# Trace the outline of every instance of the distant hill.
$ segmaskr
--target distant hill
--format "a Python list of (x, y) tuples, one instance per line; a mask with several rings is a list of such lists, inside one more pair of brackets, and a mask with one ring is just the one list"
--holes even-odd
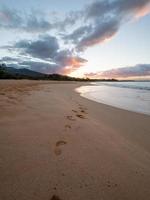
[(30, 70), (31, 69), (21, 68), (19, 69), (11, 67), (7, 67), (5, 64), (1, 64), (3, 65), (0, 65), (0, 79), (25, 79), (25, 78), (30, 79), (40, 79), (45, 78), (46, 75), (41, 73)]
[(85, 80), (85, 79), (70, 77), (65, 75), (55, 74), (45, 74), (31, 70), (26, 68), (22, 68), (18, 69), (13, 67), (8, 67), (4, 64), (1, 64), (0, 67), (0, 79), (25, 79), (42, 80), (60, 80), (77, 81), (81, 81)]
[(16, 75), (16, 74), (21, 75), (35, 77), (44, 77), (45, 75), (41, 73), (37, 72), (34, 71), (26, 68), (22, 68), (18, 69), (11, 67), (5, 67), (6, 72), (11, 74)]

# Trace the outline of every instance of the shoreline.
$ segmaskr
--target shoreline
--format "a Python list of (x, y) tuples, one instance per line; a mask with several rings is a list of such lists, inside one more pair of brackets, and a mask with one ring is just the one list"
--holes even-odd
[(91, 99), (87, 97), (86, 97), (80, 93), (79, 94), (80, 96), (84, 98), (97, 103), (100, 104), (110, 107), (124, 111), (126, 111), (137, 114), (144, 115), (150, 117), (150, 114), (148, 113), (141, 112), (129, 110), (125, 108), (121, 108), (116, 106), (107, 104), (102, 102), (97, 102), (99, 101), (93, 100), (91, 97)]
[[(133, 89), (129, 88), (123, 88), (123, 91), (122, 88), (114, 87), (112, 91), (111, 89), (111, 85), (94, 85), (94, 88), (98, 88), (96, 89), (92, 90), (93, 85), (85, 85), (87, 86), (82, 86), (78, 88), (76, 88), (76, 90), (80, 95), (81, 96), (92, 101), (106, 105), (111, 106), (115, 108), (124, 110), (145, 115), (150, 116), (150, 112), (149, 105), (147, 102), (149, 98), (147, 95), (145, 102), (135, 98), (135, 96), (133, 96), (130, 94), (135, 92)], [(125, 96), (122, 98), (123, 93), (129, 92), (129, 91), (131, 92), (127, 95), (131, 97), (129, 98), (128, 98)], [(106, 95), (109, 93), (114, 94), (116, 98), (110, 96), (112, 95)], [(136, 91), (136, 93), (140, 93), (141, 91), (139, 90), (140, 91)], [(101, 92), (101, 96), (97, 95)], [(121, 95), (120, 91), (120, 88), (122, 93)], [(122, 99), (118, 101), (121, 97)], [(134, 104), (132, 103), (133, 101), (134, 103)], [(116, 90), (118, 90), (119, 88), (119, 91)], [(99, 91), (98, 89), (99, 87)], [(135, 89), (137, 90), (139, 89)], [(132, 102), (131, 100), (132, 98)], [(104, 88), (105, 87), (107, 88)]]
[(129, 199), (147, 200), (150, 195), (149, 187), (150, 183), (150, 117), (146, 115), (124, 110), (100, 103), (84, 98), (74, 90), (81, 85), (86, 85), (88, 83), (47, 81), (11, 81), (4, 82), (0, 80), (0, 154), (1, 160), (0, 179), (2, 180), (0, 184), (0, 198), (8, 200), (12, 199), (21, 200), (33, 199), (31, 200), (52, 199), (55, 195), (61, 200), (69, 199), (72, 200), (90, 199), (95, 200), (99, 199), (112, 200)]

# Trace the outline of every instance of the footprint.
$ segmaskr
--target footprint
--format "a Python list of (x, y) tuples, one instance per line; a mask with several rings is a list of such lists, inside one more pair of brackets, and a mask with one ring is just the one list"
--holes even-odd
[(75, 113), (77, 113), (77, 111), (75, 110), (71, 110)]
[(76, 116), (82, 119), (86, 119), (85, 116), (81, 115), (82, 114), (77, 114)]
[(113, 187), (117, 187), (119, 185), (116, 183), (111, 183), (109, 180), (107, 183), (107, 187), (110, 187), (108, 188)]
[(59, 154), (60, 156), (62, 152), (60, 148), (56, 148), (54, 151), (54, 153), (58, 156)]
[(81, 109), (80, 112), (85, 114), (89, 114), (83, 109)]
[(5, 95), (5, 93), (1, 92), (0, 95)]
[[(73, 110), (72, 111), (77, 114), (75, 115), (80, 118), (84, 119), (86, 118), (82, 115), (83, 114), (87, 114), (86, 110), (87, 109), (82, 107), (82, 106), (79, 106), (79, 111)], [(83, 113), (81, 115), (80, 113), (81, 113)]]
[(57, 195), (53, 195), (51, 199), (49, 200), (61, 200)]
[(67, 129), (71, 129), (71, 125), (66, 124), (65, 127)]
[(9, 99), (13, 99), (16, 100), (18, 98), (13, 96), (8, 96)]
[(56, 147), (54, 151), (54, 152), (57, 156), (61, 155), (62, 151), (60, 148), (60, 146), (67, 144), (67, 142), (62, 140), (56, 142)]
[(67, 142), (62, 140), (58, 141), (57, 140), (56, 145), (57, 147), (63, 145), (67, 144)]
[(67, 119), (73, 121), (74, 121), (76, 120), (72, 117), (74, 116), (67, 116)]
[(87, 108), (83, 107), (85, 106), (79, 105), (79, 109), (81, 113), (83, 113), (87, 114), (86, 110), (87, 112)]

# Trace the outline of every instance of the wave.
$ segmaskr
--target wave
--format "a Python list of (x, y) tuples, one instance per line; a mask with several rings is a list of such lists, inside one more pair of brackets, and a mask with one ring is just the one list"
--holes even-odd
[(150, 83), (149, 81), (141, 82), (143, 81), (139, 82), (135, 81), (137, 82), (114, 82), (116, 83), (112, 82), (111, 83), (109, 82), (110, 83), (106, 82), (102, 82), (92, 83), (95, 85), (100, 85), (98, 86), (102, 85), (114, 87), (125, 88), (135, 89), (144, 90), (148, 90), (149, 92), (150, 88)]

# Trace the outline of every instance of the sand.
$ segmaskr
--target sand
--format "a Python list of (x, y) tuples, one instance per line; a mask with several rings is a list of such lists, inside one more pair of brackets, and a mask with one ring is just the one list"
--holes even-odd
[(75, 88), (87, 83), (38, 81), (29, 81), (1, 80), (0, 83), (0, 200), (148, 200), (150, 197), (150, 117), (148, 116), (115, 108), (102, 104), (97, 103), (84, 98), (74, 91)]

